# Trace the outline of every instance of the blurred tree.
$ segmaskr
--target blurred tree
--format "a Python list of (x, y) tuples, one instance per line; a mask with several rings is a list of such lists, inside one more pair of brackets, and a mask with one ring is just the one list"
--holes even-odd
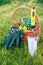
[(0, 5), (6, 4), (10, 4), (11, 2), (11, 0), (0, 0)]
[(0, 5), (4, 4), (3, 3), (3, 2), (4, 1), (0, 0)]
[(37, 2), (42, 3), (43, 3), (43, 0), (37, 0)]
[(20, 1), (25, 2), (29, 2), (31, 0), (17, 0)]
[(14, 1), (15, 2), (19, 1), (20, 3), (25, 2), (29, 2), (31, 0), (0, 0), (0, 5), (7, 4), (9, 4)]

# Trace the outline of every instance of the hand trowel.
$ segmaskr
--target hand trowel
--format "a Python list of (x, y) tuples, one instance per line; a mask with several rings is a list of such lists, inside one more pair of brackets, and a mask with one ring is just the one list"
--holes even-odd
[(37, 47), (38, 36), (36, 37), (34, 37), (34, 29), (36, 26), (36, 18), (35, 20), (36, 10), (34, 6), (31, 10), (31, 24), (32, 32), (33, 36), (29, 37), (31, 36), (28, 36), (28, 44), (29, 54), (30, 52), (31, 56), (35, 56), (34, 55), (36, 51)]

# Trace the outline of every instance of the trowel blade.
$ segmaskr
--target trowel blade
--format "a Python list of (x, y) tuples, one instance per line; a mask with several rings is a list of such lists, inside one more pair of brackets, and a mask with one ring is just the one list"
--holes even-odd
[(28, 35), (28, 46), (29, 54), (30, 52), (31, 56), (34, 56), (35, 52), (36, 52), (37, 46), (38, 37), (29, 37)]

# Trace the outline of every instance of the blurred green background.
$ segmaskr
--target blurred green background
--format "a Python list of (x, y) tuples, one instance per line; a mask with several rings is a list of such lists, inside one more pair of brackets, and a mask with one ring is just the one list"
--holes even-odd
[[(43, 65), (43, 0), (0, 0), (0, 65)], [(12, 26), (12, 15), (16, 7), (22, 6), (20, 5), (24, 5), (30, 7), (30, 8), (34, 5), (36, 7), (38, 16), (39, 16), (41, 28), (41, 32), (40, 39), (38, 43), (38, 46), (37, 51), (32, 59), (28, 51), (28, 47), (26, 42), (24, 42), (22, 43), (20, 48), (14, 47), (14, 46), (11, 48), (7, 49), (2, 45), (2, 41), (6, 35), (7, 35), (9, 31)], [(26, 10), (21, 9), (16, 13), (15, 18), (16, 21), (20, 21), (20, 18), (23, 17), (29, 17), (30, 13), (29, 15), (29, 12)]]

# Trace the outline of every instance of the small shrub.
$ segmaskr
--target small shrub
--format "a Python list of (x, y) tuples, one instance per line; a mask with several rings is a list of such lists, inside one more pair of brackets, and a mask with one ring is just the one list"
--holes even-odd
[(38, 3), (43, 3), (43, 0), (37, 0)]
[(11, 2), (11, 0), (0, 0), (0, 6), (4, 4), (10, 4)]

